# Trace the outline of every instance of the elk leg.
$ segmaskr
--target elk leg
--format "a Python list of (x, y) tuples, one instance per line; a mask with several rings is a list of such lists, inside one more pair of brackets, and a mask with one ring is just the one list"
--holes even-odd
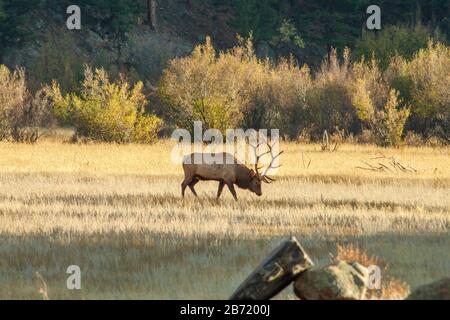
[(217, 198), (220, 198), (222, 192), (225, 185), (225, 184), (222, 180), (219, 184), (217, 196)]
[(231, 183), (227, 184), (228, 187), (236, 202), (238, 200), (237, 197), (235, 189), (233, 184)]
[(187, 186), (191, 183), (192, 183), (193, 179), (193, 177), (185, 177), (185, 178), (181, 185), (182, 189), (182, 195), (183, 199), (185, 195), (185, 190)]
[(194, 188), (194, 187), (199, 181), (198, 179), (194, 178), (189, 185), (188, 185), (193, 194), (197, 197), (197, 194)]

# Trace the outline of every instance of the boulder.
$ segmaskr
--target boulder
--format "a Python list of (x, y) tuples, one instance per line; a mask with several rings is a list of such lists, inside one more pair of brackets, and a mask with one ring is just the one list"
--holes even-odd
[(450, 300), (450, 278), (448, 277), (436, 281), (429, 284), (423, 285), (413, 290), (411, 294), (407, 298), (407, 300)]
[(294, 292), (300, 299), (307, 300), (362, 300), (366, 292), (366, 285), (368, 281), (369, 272), (365, 267), (356, 262), (349, 263), (342, 261), (337, 261), (329, 265), (317, 268), (309, 269), (299, 275), (296, 279), (294, 285)]

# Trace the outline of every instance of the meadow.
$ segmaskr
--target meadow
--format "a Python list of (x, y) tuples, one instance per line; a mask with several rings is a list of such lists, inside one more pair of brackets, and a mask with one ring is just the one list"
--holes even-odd
[[(161, 141), (153, 145), (73, 144), (44, 140), (35, 145), (0, 142), (0, 299), (40, 299), (40, 283), (34, 273), (39, 272), (47, 284), (49, 299), (227, 299), (239, 284), (282, 239), (292, 235), (297, 237), (316, 264), (326, 263), (335, 254), (337, 244), (352, 244), (372, 255), (377, 256), (389, 266), (382, 278), (394, 277), (409, 284), (411, 288), (450, 274), (450, 148), (412, 147), (388, 149), (367, 145), (342, 145), (334, 152), (322, 151), (319, 144), (281, 143), (284, 151), (276, 183), (263, 185), (263, 197), (257, 197), (247, 191), (238, 190), (239, 201), (235, 202), (226, 188), (220, 200), (216, 200), (217, 183), (203, 181), (197, 185), (198, 200), (188, 190), (185, 200), (181, 198), (180, 187), (183, 177), (182, 167), (169, 160), (173, 142)], [(356, 168), (382, 153), (415, 167), (417, 172), (388, 171), (378, 172)], [(68, 265), (80, 265), (82, 277), (82, 290), (68, 290), (66, 286)], [(281, 293), (280, 298), (294, 298), (290, 288)]]

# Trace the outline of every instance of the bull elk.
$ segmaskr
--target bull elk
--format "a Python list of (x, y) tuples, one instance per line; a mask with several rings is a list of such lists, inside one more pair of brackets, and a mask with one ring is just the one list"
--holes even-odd
[[(184, 199), (186, 187), (189, 187), (193, 194), (198, 197), (194, 187), (199, 181), (219, 181), (217, 196), (219, 199), (226, 184), (236, 202), (238, 200), (234, 186), (235, 185), (242, 189), (246, 189), (261, 197), (262, 193), (261, 186), (262, 182), (271, 183), (276, 180), (266, 175), (270, 169), (278, 168), (279, 166), (274, 166), (274, 161), (284, 152), (282, 151), (275, 155), (273, 148), (275, 144), (266, 143), (268, 151), (258, 155), (258, 149), (262, 142), (255, 146), (250, 145), (254, 150), (256, 160), (254, 166), (254, 170), (241, 163), (232, 155), (228, 153), (193, 153), (188, 155), (183, 158), (183, 168), (185, 176), (184, 180), (181, 185), (182, 191), (182, 196)], [(258, 171), (264, 167), (259, 167), (259, 161), (265, 154), (270, 154), (271, 160), (269, 165), (262, 174)], [(195, 164), (194, 158), (204, 159), (209, 156), (211, 160), (215, 158), (215, 162), (208, 164), (203, 163), (199, 164)], [(217, 158), (221, 161), (216, 161)]]

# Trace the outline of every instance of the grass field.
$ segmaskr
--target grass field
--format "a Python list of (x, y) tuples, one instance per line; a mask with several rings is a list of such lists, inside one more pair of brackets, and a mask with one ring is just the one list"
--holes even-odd
[[(217, 183), (201, 182), (196, 187), (200, 197), (196, 200), (188, 190), (186, 199), (181, 199), (180, 186), (183, 176), (181, 167), (170, 162), (171, 141), (164, 141), (152, 146), (130, 145), (77, 145), (47, 141), (33, 145), (0, 143), (0, 298), (41, 299), (35, 272), (39, 272), (46, 281), (50, 299), (135, 298), (140, 299), (227, 298), (244, 278), (281, 239), (295, 234), (316, 263), (324, 263), (335, 253), (337, 244), (354, 244), (372, 255), (378, 256), (389, 265), (388, 275), (406, 282), (413, 287), (450, 274), (450, 148), (418, 148), (380, 149), (373, 146), (342, 145), (336, 152), (323, 152), (319, 145), (284, 143), (282, 165), (275, 183), (263, 186), (263, 196), (259, 198), (246, 191), (238, 190), (239, 201), (235, 203), (226, 188), (221, 200), (215, 200)], [(414, 166), (419, 172), (374, 172), (355, 168), (381, 153)], [(83, 289), (70, 291), (66, 287), (66, 267), (74, 264), (81, 267)], [(282, 293), (281, 298), (293, 298), (290, 289)]]

